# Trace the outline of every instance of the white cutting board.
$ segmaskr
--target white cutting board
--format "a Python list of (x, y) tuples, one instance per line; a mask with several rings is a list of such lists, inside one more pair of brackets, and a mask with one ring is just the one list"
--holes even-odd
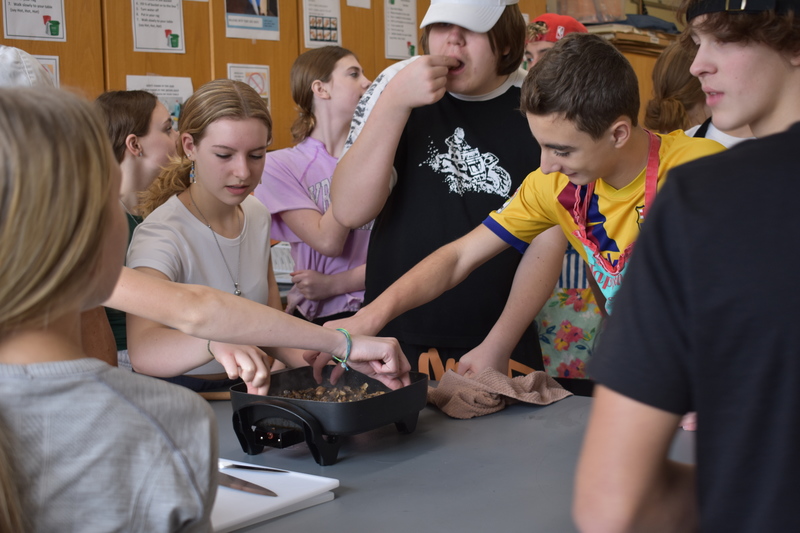
[[(332, 490), (339, 486), (339, 480), (295, 472), (280, 473), (228, 468), (223, 471), (228, 474), (263, 486), (277, 493), (277, 497), (266, 496), (249, 493), (219, 485), (211, 517), (213, 530), (217, 533), (228, 532), (334, 499)], [(247, 464), (236, 461), (223, 460), (230, 463)]]

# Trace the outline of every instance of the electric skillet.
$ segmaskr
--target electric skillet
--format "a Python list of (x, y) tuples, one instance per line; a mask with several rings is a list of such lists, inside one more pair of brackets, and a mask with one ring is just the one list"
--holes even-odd
[[(265, 446), (283, 448), (305, 441), (316, 462), (323, 466), (335, 464), (341, 443), (338, 437), (358, 434), (394, 423), (399, 432), (407, 434), (415, 430), (419, 413), (426, 404), (428, 378), (426, 374), (410, 372), (411, 384), (398, 390), (391, 390), (380, 382), (354, 370), (344, 372), (335, 387), (349, 386), (355, 388), (367, 383), (369, 392), (384, 391), (384, 394), (356, 401), (342, 403), (288, 398), (279, 395), (282, 390), (294, 391), (319, 387), (309, 366), (273, 373), (267, 396), (248, 394), (244, 383), (231, 387), (234, 430), (245, 454), (254, 455), (262, 452)], [(328, 380), (333, 366), (323, 368), (323, 386), (332, 386)]]

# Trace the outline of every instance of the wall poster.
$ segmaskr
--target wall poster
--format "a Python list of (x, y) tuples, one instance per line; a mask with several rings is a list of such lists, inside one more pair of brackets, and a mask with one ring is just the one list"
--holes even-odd
[(228, 78), (232, 80), (241, 81), (250, 85), (266, 102), (271, 111), (270, 102), (270, 67), (266, 65), (236, 64), (228, 63)]
[(66, 28), (64, 16), (64, 0), (3, 0), (4, 35), (6, 39), (19, 39), (66, 42)]
[(185, 40), (183, 22), (183, 12), (181, 0), (132, 0), (132, 13), (134, 52), (185, 53)]
[(417, 27), (416, 0), (384, 0), (385, 58), (390, 59), (406, 59), (417, 54)]
[(226, 37), (276, 41), (280, 40), (278, 0), (226, 0)]
[(305, 48), (316, 48), (328, 45), (342, 45), (340, 24), (341, 20), (341, 12), (339, 0), (303, 0), (304, 30)]

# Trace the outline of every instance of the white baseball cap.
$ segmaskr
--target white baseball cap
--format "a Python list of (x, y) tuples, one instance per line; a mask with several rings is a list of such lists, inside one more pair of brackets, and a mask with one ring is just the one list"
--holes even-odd
[(17, 48), (0, 45), (0, 87), (29, 87), (46, 86), (53, 87), (54, 85), (52, 78), (48, 70), (44, 68), (38, 60), (26, 52)]
[(433, 0), (420, 26), (422, 28), (433, 23), (444, 23), (456, 25), (477, 33), (486, 33), (494, 26), (507, 6), (517, 4), (519, 0)]

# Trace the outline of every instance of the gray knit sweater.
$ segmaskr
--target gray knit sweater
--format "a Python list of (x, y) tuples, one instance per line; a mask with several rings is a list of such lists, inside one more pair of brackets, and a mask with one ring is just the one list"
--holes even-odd
[(113, 368), (94, 358), (71, 361), (23, 365), (0, 365), (0, 419), (11, 440), (17, 481), (33, 531), (87, 532), (138, 531), (146, 532), (210, 531), (210, 515), (215, 496), (218, 449), (217, 427), (212, 410), (204, 400), (189, 390), (148, 377)]

